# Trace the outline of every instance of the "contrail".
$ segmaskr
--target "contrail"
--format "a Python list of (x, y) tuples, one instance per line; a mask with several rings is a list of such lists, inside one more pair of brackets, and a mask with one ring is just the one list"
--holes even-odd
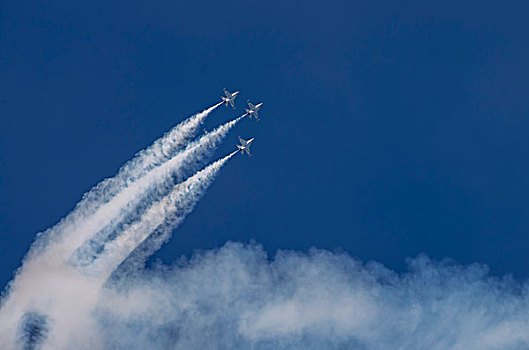
[[(208, 159), (211, 152), (223, 139), (231, 128), (237, 124), (246, 115), (243, 115), (221, 126), (188, 145), (184, 150), (162, 165), (154, 169), (132, 185), (121, 192), (107, 204), (101, 207), (90, 219), (89, 228), (83, 227), (81, 232), (76, 235), (72, 235), (66, 244), (65, 253), (78, 249), (73, 258), (78, 265), (87, 265), (96, 257), (97, 253), (109, 238), (109, 234), (117, 236), (123, 228), (118, 225), (129, 213), (133, 218), (140, 215), (153, 202), (165, 196), (170, 189), (189, 175), (189, 171), (195, 171)], [(110, 225), (108, 230), (103, 229)]]
[(155, 230), (163, 230), (166, 232), (170, 232), (174, 230), (194, 208), (196, 204), (213, 181), (221, 168), (234, 155), (239, 151), (235, 151), (230, 154), (199, 171), (184, 181), (175, 186), (173, 190), (164, 198), (156, 202), (146, 210), (139, 220), (129, 227), (123, 232), (116, 239), (105, 245), (104, 251), (90, 267), (91, 273), (103, 273), (105, 280), (116, 267), (141, 243)]
[[(58, 224), (50, 229), (35, 242), (1, 299), (0, 311), (0, 348), (12, 349), (21, 328), (26, 348), (32, 348), (50, 333), (50, 339), (45, 346), (49, 348), (59, 348), (67, 342), (68, 334), (80, 328), (85, 330), (85, 338), (80, 337), (79, 341), (89, 347), (100, 348), (99, 344), (90, 342), (90, 334), (96, 327), (89, 315), (97, 301), (102, 286), (111, 272), (131, 250), (149, 234), (148, 220), (155, 214), (154, 210), (163, 211), (163, 206), (172, 203), (179, 208), (177, 216), (175, 210), (165, 212), (174, 219), (166, 219), (165, 225), (176, 225), (189, 213), (221, 167), (234, 153), (212, 164), (178, 185), (165, 201), (160, 202), (165, 195), (166, 187), (188, 176), (187, 174), (203, 164), (227, 133), (244, 115), (224, 124), (190, 144), (189, 139), (195, 130), (209, 113), (220, 104), (218, 104), (182, 123), (122, 167), (114, 178), (106, 180), (89, 192), (70, 214)], [(140, 214), (140, 220), (134, 224), (144, 230), (134, 230), (132, 226), (125, 226), (104, 249), (98, 266), (103, 269), (100, 274), (87, 275), (69, 260), (75, 250), (103, 228), (113, 222), (118, 222), (130, 211)], [(63, 330), (61, 334), (52, 331), (56, 328)], [(186, 195), (177, 194), (182, 190)]]
[(222, 104), (222, 101), (215, 105), (185, 120), (172, 129), (146, 149), (139, 152), (135, 158), (125, 164), (120, 170), (118, 174), (119, 178), (125, 183), (133, 182), (150, 170), (173, 157), (176, 153), (185, 147), (196, 133), (198, 128), (204, 121), (211, 112)]
[(109, 201), (98, 208), (94, 212), (79, 219), (76, 225), (72, 226), (69, 231), (60, 239), (55, 240), (53, 244), (48, 244), (49, 248), (44, 251), (51, 259), (68, 260), (74, 250), (80, 247), (86, 240), (99, 238), (93, 236), (114, 220), (119, 221), (131, 210), (137, 207), (138, 202), (146, 195), (152, 194), (151, 199), (156, 199), (155, 186), (166, 186), (172, 176), (177, 177), (187, 173), (187, 169), (194, 170), (206, 160), (211, 151), (221, 142), (228, 132), (244, 116), (241, 116), (200, 137), (197, 141), (190, 143), (186, 148), (171, 159), (159, 166), (154, 168), (142, 177), (122, 190)]
[(40, 253), (51, 240), (56, 240), (62, 235), (68, 234), (72, 229), (82, 225), (88, 213), (92, 213), (98, 208), (111, 200), (116, 194), (148, 172), (174, 156), (174, 154), (183, 148), (195, 134), (200, 125), (212, 111), (223, 103), (219, 102), (213, 106), (185, 120), (166, 133), (146, 149), (139, 152), (134, 158), (123, 165), (115, 176), (102, 181), (85, 194), (74, 210), (53, 227), (37, 235), (37, 239), (27, 256)]

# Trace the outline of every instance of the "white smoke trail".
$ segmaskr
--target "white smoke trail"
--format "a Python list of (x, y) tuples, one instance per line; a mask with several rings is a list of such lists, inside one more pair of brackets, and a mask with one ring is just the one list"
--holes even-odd
[[(92, 236), (102, 230), (106, 225), (119, 223), (131, 211), (138, 215), (155, 201), (161, 198), (167, 194), (167, 190), (173, 187), (175, 182), (177, 183), (187, 176), (189, 171), (194, 171), (202, 165), (208, 158), (211, 152), (223, 139), (232, 127), (236, 125), (246, 115), (244, 115), (229, 122), (202, 136), (196, 141), (189, 144), (185, 149), (170, 160), (153, 170), (117, 195), (110, 201), (90, 216), (89, 221), (78, 232), (59, 244), (55, 244), (53, 250), (48, 250), (49, 254), (58, 255), (60, 250), (68, 253), (77, 248), (87, 240), (92, 239), (86, 245), (97, 247), (104, 245), (108, 239), (108, 235)], [(79, 261), (90, 260), (94, 259), (93, 249), (81, 250), (75, 258)], [(113, 232), (117, 237), (125, 227), (115, 227)]]
[(168, 160), (187, 145), (196, 134), (197, 130), (211, 112), (222, 104), (222, 101), (215, 105), (187, 119), (169, 131), (164, 136), (157, 140), (149, 147), (139, 152), (137, 156), (132, 160), (123, 165), (118, 174), (122, 182), (127, 183), (133, 182), (153, 168)]
[(102, 181), (88, 192), (84, 194), (82, 200), (76, 205), (75, 209), (53, 227), (37, 235), (37, 239), (27, 256), (41, 252), (44, 246), (48, 245), (50, 240), (57, 240), (61, 236), (70, 232), (81, 225), (88, 214), (93, 212), (102, 205), (106, 203), (124, 188), (128, 186), (149, 171), (174, 156), (174, 154), (184, 147), (195, 134), (198, 128), (212, 111), (222, 104), (221, 102), (201, 112), (196, 114), (180, 123), (146, 149), (141, 151), (131, 160), (121, 167), (116, 176), (106, 179)]
[[(244, 117), (239, 117), (219, 127), (213, 131), (201, 137), (196, 141), (189, 144), (185, 149), (169, 160), (149, 172), (113, 197), (110, 201), (102, 205), (89, 215), (79, 219), (77, 224), (59, 240), (54, 240), (42, 253), (47, 255), (46, 259), (60, 259), (64, 261), (70, 259), (72, 252), (114, 220), (119, 221), (132, 209), (136, 207), (142, 196), (154, 193), (153, 186), (164, 183), (167, 187), (166, 181), (173, 176), (178, 177), (188, 169), (193, 169), (203, 163), (211, 152), (222, 140), (230, 129)], [(101, 245), (107, 237), (102, 237)]]
[(174, 188), (167, 196), (151, 205), (138, 220), (124, 231), (114, 240), (106, 244), (104, 250), (90, 267), (90, 272), (93, 274), (103, 273), (105, 280), (115, 268), (141, 243), (155, 230), (173, 231), (194, 208), (196, 204), (203, 195), (222, 167), (238, 150), (211, 164), (193, 175), (183, 182), (178, 184)]
[[(89, 348), (100, 348), (101, 344), (92, 341), (90, 337), (96, 326), (89, 316), (97, 300), (101, 288), (111, 271), (105, 270), (96, 275), (88, 275), (79, 270), (77, 266), (70, 264), (68, 259), (74, 250), (88, 238), (111, 221), (119, 219), (129, 207), (134, 208), (135, 202), (143, 194), (157, 201), (156, 185), (166, 186), (168, 177), (177, 178), (201, 164), (213, 148), (223, 139), (226, 134), (244, 115), (221, 126), (187, 146), (184, 150), (163, 163), (157, 164), (154, 159), (162, 160), (154, 150), (163, 148), (153, 146), (144, 156), (138, 156), (138, 169), (124, 168), (118, 177), (126, 173), (139, 176), (135, 181), (131, 181), (107, 201), (93, 206), (94, 212), (84, 212), (90, 205), (85, 204), (82, 211), (78, 205), (74, 214), (49, 231), (45, 244), (38, 240), (32, 250), (40, 254), (28, 254), (9, 287), (8, 292), (4, 294), (0, 308), (0, 348), (13, 348), (16, 343), (16, 336), (20, 330), (19, 321), (25, 320), (24, 328), (32, 329), (40, 328), (31, 325), (39, 320), (48, 326), (52, 323), (52, 329), (60, 329), (65, 332), (50, 332), (45, 346), (51, 348), (62, 348), (67, 344), (68, 334), (74, 332), (79, 326), (86, 331), (82, 334), (78, 334), (78, 339)], [(155, 144), (166, 146), (170, 143), (167, 136)], [(120, 258), (113, 256), (116, 265), (120, 263)], [(55, 229), (63, 231), (61, 235), (55, 235)], [(221, 160), (216, 165), (226, 162)], [(193, 207), (186, 209), (188, 213)]]

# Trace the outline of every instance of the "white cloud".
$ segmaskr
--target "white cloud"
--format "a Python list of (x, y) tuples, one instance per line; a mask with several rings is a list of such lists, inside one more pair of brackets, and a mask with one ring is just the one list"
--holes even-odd
[(474, 265), (464, 267), (448, 262), (435, 263), (423, 256), (409, 261), (410, 271), (400, 276), (376, 263), (363, 265), (346, 255), (314, 250), (307, 254), (292, 252), (279, 252), (273, 261), (269, 261), (260, 246), (229, 243), (220, 249), (198, 254), (185, 266), (171, 268), (165, 267), (144, 271), (140, 277), (122, 281), (118, 289), (107, 290), (98, 307), (98, 321), (101, 326), (101, 338), (108, 348), (196, 349), (200, 348), (297, 349), (343, 348), (364, 349), (529, 349), (529, 300), (522, 286), (508, 280), (502, 281), (489, 276), (486, 266)]

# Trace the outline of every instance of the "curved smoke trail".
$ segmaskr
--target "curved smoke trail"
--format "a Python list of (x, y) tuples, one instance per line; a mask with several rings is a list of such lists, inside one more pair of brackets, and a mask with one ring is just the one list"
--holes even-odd
[[(222, 166), (234, 153), (214, 163), (193, 175), (189, 176), (210, 157), (213, 149), (223, 140), (227, 133), (244, 115), (221, 126), (181, 149), (177, 141), (187, 139), (214, 106), (202, 114), (192, 117), (156, 142), (145, 151), (139, 153), (136, 158), (123, 167), (115, 178), (103, 181), (104, 195), (99, 196), (100, 188), (90, 192), (66, 219), (47, 231), (45, 239), (37, 240), (1, 299), (0, 314), (0, 348), (34, 348), (42, 343), (43, 348), (52, 349), (69, 347), (71, 334), (83, 329), (75, 340), (87, 348), (101, 348), (102, 344), (91, 337), (97, 326), (91, 314), (98, 300), (103, 286), (114, 268), (142, 241), (154, 230), (164, 227), (175, 227), (193, 208)], [(116, 225), (112, 237), (95, 237), (96, 242), (99, 238), (102, 249), (91, 269), (80, 269), (71, 259), (76, 250), (81, 256), (88, 251), (78, 248), (107, 226), (123, 220), (128, 214), (135, 218), (131, 224)]]
[[(220, 126), (211, 132), (202, 136), (198, 140), (191, 143), (182, 151), (162, 165), (148, 173), (134, 184), (120, 193), (107, 204), (103, 206), (90, 217), (91, 223), (90, 229), (84, 227), (81, 233), (55, 247), (60, 248), (63, 244), (67, 244), (67, 248), (62, 250), (69, 252), (76, 248), (76, 253), (68, 259), (74, 264), (82, 266), (90, 264), (97, 256), (109, 238), (116, 237), (131, 224), (154, 202), (167, 195), (171, 188), (202, 166), (211, 155), (212, 150), (216, 148), (232, 127), (236, 125), (246, 115), (244, 115)], [(128, 217), (126, 223), (122, 222)]]
[(38, 234), (35, 242), (28, 253), (28, 257), (34, 254), (38, 254), (52, 240), (56, 240), (72, 231), (72, 229), (82, 225), (88, 213), (92, 213), (117, 195), (121, 191), (129, 186), (155, 167), (159, 166), (172, 157), (187, 144), (196, 133), (198, 128), (212, 111), (222, 104), (221, 102), (185, 120), (166, 133), (147, 148), (137, 153), (135, 157), (123, 165), (114, 177), (105, 179), (84, 194), (81, 200), (70, 213), (54, 226), (47, 230)]
[(125, 230), (115, 239), (106, 244), (104, 250), (93, 263), (90, 267), (91, 273), (105, 273), (105, 279), (109, 277), (111, 272), (140, 244), (146, 240), (152, 232), (162, 230), (168, 233), (172, 232), (194, 208), (196, 204), (204, 194), (206, 190), (211, 184), (222, 167), (238, 150), (209, 165), (184, 181), (176, 185), (172, 191), (163, 198), (152, 204), (135, 223), (131, 225)]
[[(46, 245), (37, 244), (38, 252), (47, 255), (47, 259), (67, 261), (72, 257), (72, 253), (91, 238), (98, 244), (103, 243), (108, 237), (94, 237), (94, 235), (102, 230), (114, 221), (119, 222), (147, 196), (147, 200), (153, 200), (162, 195), (156, 193), (160, 188), (167, 187), (171, 177), (189, 173), (189, 169), (202, 165), (212, 151), (223, 139), (232, 127), (245, 116), (241, 116), (221, 126), (191, 143), (182, 151), (172, 158), (161, 165), (153, 169), (129, 186), (124, 188), (111, 199), (90, 213), (78, 217), (76, 224), (71, 226), (67, 232), (56, 237), (54, 228), (49, 230), (54, 239), (49, 239)], [(80, 260), (91, 258), (81, 256)]]

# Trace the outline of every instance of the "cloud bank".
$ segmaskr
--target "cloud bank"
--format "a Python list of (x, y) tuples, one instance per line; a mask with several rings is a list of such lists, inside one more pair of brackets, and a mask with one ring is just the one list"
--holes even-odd
[(375, 262), (363, 264), (347, 255), (314, 249), (307, 253), (280, 251), (271, 260), (259, 245), (229, 242), (223, 248), (198, 253), (189, 261), (180, 261), (175, 267), (159, 266), (142, 272), (132, 278), (121, 280), (106, 291), (96, 311), (102, 341), (108, 349), (234, 349), (457, 349), (529, 349), (529, 305), (528, 288), (508, 278), (500, 279), (489, 276), (487, 267), (482, 265), (460, 266), (450, 261), (434, 262), (423, 255), (408, 261), (408, 272), (400, 275)]

